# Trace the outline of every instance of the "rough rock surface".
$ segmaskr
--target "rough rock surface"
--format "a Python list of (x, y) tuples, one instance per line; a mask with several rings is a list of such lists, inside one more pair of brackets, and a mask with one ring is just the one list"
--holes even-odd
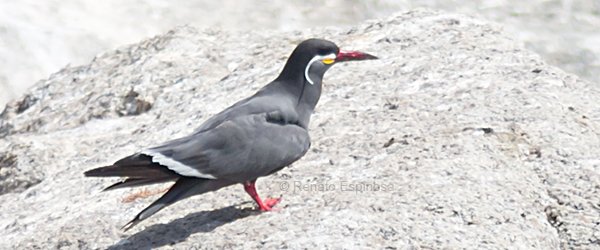
[(260, 29), (296, 30), (327, 26), (345, 26), (356, 25), (364, 20), (386, 17), (393, 13), (421, 7), (471, 15), (502, 24), (506, 32), (542, 56), (545, 61), (600, 85), (600, 0), (553, 0), (533, 1), (511, 0), (299, 0), (274, 1), (252, 0), (181, 0), (174, 2), (159, 0), (102, 0), (21, 0), (16, 1), (0, 1), (0, 106), (4, 106), (9, 100), (19, 97), (34, 83), (68, 64), (75, 65), (87, 64), (94, 55), (121, 45), (133, 43), (154, 35), (163, 33), (178, 25), (191, 24), (197, 27), (216, 27), (228, 30), (250, 31)]
[[(0, 196), (0, 249), (65, 248), (75, 249), (172, 247), (177, 248), (247, 247), (310, 248), (318, 247), (483, 248), (597, 248), (600, 241), (600, 116), (600, 87), (551, 67), (489, 23), (459, 15), (418, 10), (344, 29), (334, 28), (282, 33), (272, 32), (231, 33), (182, 27), (148, 40), (97, 56), (89, 65), (63, 69), (35, 87), (26, 96), (9, 104), (0, 117), (0, 171), (10, 168), (10, 177), (31, 183), (14, 189), (1, 177), (2, 190), (11, 189)], [(153, 200), (164, 186), (149, 187), (143, 195), (137, 190), (99, 191), (116, 180), (84, 178), (82, 172), (114, 161), (144, 147), (187, 134), (208, 117), (260, 88), (277, 75), (287, 56), (298, 42), (311, 36), (334, 40), (343, 48), (364, 50), (379, 56), (381, 60), (337, 65), (326, 74), (324, 93), (311, 122), (312, 149), (303, 159), (277, 174), (258, 180), (259, 194), (284, 197), (278, 212), (257, 213), (239, 185), (179, 202), (124, 233), (119, 228)]]

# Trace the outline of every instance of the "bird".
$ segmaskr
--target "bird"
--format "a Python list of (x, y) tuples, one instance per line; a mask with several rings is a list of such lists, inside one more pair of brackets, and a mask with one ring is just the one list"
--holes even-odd
[(88, 177), (120, 177), (124, 179), (104, 189), (104, 191), (167, 182), (175, 182), (165, 194), (140, 212), (121, 229), (126, 231), (166, 207), (178, 201), (235, 184), (242, 184), (245, 190), (256, 203), (259, 211), (271, 211), (282, 197), (261, 199), (256, 191), (255, 183), (257, 179), (274, 173), (298, 160), (306, 154), (311, 145), (308, 129), (311, 115), (314, 111), (321, 95), (323, 77), (327, 70), (337, 63), (351, 61), (379, 59), (375, 56), (361, 51), (343, 51), (333, 42), (324, 39), (312, 38), (298, 44), (289, 57), (278, 77), (247, 98), (241, 100), (206, 120), (190, 135), (176, 139), (145, 149), (121, 159), (111, 165), (92, 169), (83, 173)]

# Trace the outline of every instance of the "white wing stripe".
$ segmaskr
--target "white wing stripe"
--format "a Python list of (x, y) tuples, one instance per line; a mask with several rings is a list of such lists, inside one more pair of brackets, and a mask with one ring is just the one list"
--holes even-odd
[(165, 156), (157, 152), (155, 152), (148, 150), (146, 150), (141, 152), (141, 153), (152, 157), (152, 162), (165, 166), (169, 169), (181, 175), (190, 177), (194, 177), (210, 179), (218, 179), (214, 176), (209, 174), (204, 174), (193, 168), (182, 163)]

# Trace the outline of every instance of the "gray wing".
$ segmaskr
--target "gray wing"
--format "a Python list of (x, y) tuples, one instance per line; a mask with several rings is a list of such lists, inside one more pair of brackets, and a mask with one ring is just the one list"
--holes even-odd
[(273, 112), (274, 111), (278, 111), (282, 114), (293, 115), (292, 119), (298, 119), (294, 108), (296, 104), (291, 101), (293, 99), (284, 98), (280, 95), (273, 95), (265, 94), (260, 91), (254, 95), (236, 103), (205, 121), (194, 133), (201, 133), (214, 128), (223, 122), (233, 119), (239, 116)]
[(277, 111), (264, 113), (244, 115), (223, 121), (211, 129), (169, 142), (161, 146), (146, 150), (141, 153), (151, 156), (153, 162), (158, 163), (183, 176), (211, 179), (225, 179), (240, 182), (251, 180), (270, 174), (292, 163), (302, 157), (310, 147), (310, 139), (307, 130), (297, 124), (297, 119), (288, 114)]

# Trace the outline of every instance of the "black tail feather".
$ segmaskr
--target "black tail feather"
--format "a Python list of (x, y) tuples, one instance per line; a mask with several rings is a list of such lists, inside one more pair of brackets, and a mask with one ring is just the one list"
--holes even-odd
[(137, 179), (155, 179), (169, 176), (175, 178), (179, 177), (179, 175), (166, 167), (152, 161), (152, 157), (144, 154), (135, 154), (119, 160), (112, 165), (93, 169), (85, 172), (85, 176), (92, 177), (127, 177)]
[(181, 199), (184, 195), (188, 191), (193, 187), (191, 186), (197, 185), (199, 181), (203, 181), (201, 179), (189, 178), (181, 178), (160, 198), (147, 207), (138, 214), (137, 214), (135, 218), (122, 227), (123, 230), (126, 231), (130, 229), (137, 224), (143, 220), (149, 217), (162, 209), (167, 206)]
[(211, 180), (195, 178), (182, 177), (160, 198), (136, 215), (135, 218), (121, 228), (125, 231), (129, 230), (140, 222), (156, 213), (166, 207), (178, 201), (194, 195), (210, 192), (235, 183), (217, 180)]
[(128, 178), (122, 181), (115, 183), (114, 184), (110, 186), (105, 188), (103, 191), (107, 191), (121, 188), (130, 187), (134, 187), (138, 186), (154, 184), (166, 182), (171, 181), (173, 181), (177, 179), (176, 177), (163, 177), (161, 178), (148, 179), (136, 178)]
[(104, 191), (127, 187), (131, 187), (172, 181), (176, 181), (170, 189), (161, 197), (139, 213), (135, 218), (121, 228), (127, 231), (140, 222), (156, 213), (162, 209), (178, 201), (194, 195), (210, 192), (235, 183), (231, 181), (206, 179), (182, 176), (164, 166), (154, 162), (150, 156), (142, 154), (136, 154), (124, 158), (116, 162), (112, 165), (93, 169), (85, 172), (85, 176), (92, 177), (128, 177), (124, 180), (116, 183), (104, 189)]
[(125, 165), (114, 165), (102, 167), (90, 170), (85, 172), (84, 175), (88, 177), (127, 177), (141, 179), (157, 178), (170, 176), (171, 177), (177, 177), (177, 174), (165, 167), (156, 164), (150, 165), (137, 165), (133, 166)]

